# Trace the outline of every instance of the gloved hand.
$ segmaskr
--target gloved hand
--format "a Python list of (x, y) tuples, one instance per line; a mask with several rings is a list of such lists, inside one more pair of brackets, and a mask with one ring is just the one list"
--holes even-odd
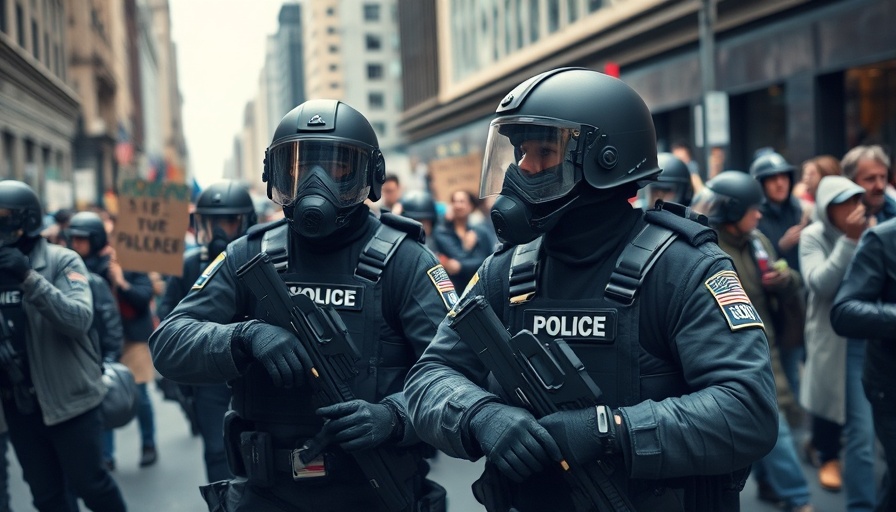
[(517, 482), (521, 482), (533, 474), (541, 471), (552, 463), (561, 461), (562, 457), (559, 447), (549, 434), (528, 411), (520, 408), (494, 403), (489, 403), (482, 407), (470, 420), (470, 426), (473, 434), (487, 457), (504, 475)]
[(399, 419), (396, 413), (387, 405), (370, 403), (359, 399), (317, 409), (317, 414), (330, 420), (324, 425), (327, 432), (345, 451), (353, 451), (373, 448), (388, 440), (399, 427)]
[[(560, 447), (561, 452), (578, 464), (588, 463), (599, 459), (606, 454), (606, 449), (598, 434), (597, 415), (595, 407), (589, 407), (582, 409), (556, 412), (537, 420), (550, 434)], [(615, 443), (615, 420), (611, 411), (608, 419), (609, 435), (606, 437)]]
[(305, 379), (304, 371), (309, 358), (297, 338), (290, 332), (280, 327), (258, 321), (253, 321), (248, 323), (239, 336), (244, 352), (262, 364), (271, 378), (275, 386), (288, 388), (301, 386)]
[(30, 270), (30, 265), (24, 254), (18, 249), (14, 247), (2, 247), (0, 250), (0, 271), (7, 274), (20, 282), (24, 281), (28, 271)]

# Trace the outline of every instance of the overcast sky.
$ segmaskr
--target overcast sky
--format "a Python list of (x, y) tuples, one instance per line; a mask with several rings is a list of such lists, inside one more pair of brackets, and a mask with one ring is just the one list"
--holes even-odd
[(192, 169), (203, 187), (221, 178), (224, 162), (232, 154), (232, 140), (241, 127), (244, 105), (256, 95), (258, 76), (263, 66), (266, 36), (276, 32), (279, 8), (289, 0), (170, 0), (172, 38), (177, 47), (179, 83), (183, 101), (183, 115), (185, 135)]

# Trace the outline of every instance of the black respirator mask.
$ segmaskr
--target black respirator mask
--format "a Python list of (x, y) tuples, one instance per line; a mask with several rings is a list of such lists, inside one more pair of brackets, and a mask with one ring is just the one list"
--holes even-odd
[(498, 238), (504, 242), (513, 245), (528, 243), (556, 226), (563, 214), (571, 208), (579, 199), (578, 186), (562, 197), (540, 203), (533, 200), (532, 190), (542, 190), (553, 182), (559, 181), (561, 174), (553, 168), (534, 175), (529, 175), (521, 170), (516, 164), (510, 164), (504, 177), (503, 187), (492, 208), (490, 214)]
[(357, 208), (358, 204), (352, 204), (348, 206), (337, 206), (343, 203), (342, 197), (350, 196), (354, 193), (355, 183), (350, 180), (340, 183), (334, 182), (327, 171), (317, 165), (306, 174), (298, 188), (296, 196), (297, 200), (291, 205), (284, 207), (284, 213), (294, 230), (300, 235), (307, 238), (325, 238), (345, 226), (350, 215)]

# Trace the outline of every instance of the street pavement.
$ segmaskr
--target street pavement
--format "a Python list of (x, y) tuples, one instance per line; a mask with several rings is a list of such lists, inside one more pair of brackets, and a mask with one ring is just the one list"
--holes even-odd
[[(116, 432), (117, 468), (113, 475), (121, 487), (130, 512), (200, 512), (207, 509), (198, 491), (198, 486), (204, 483), (204, 470), (202, 460), (202, 446), (200, 438), (191, 436), (188, 424), (176, 403), (162, 400), (159, 392), (151, 385), (151, 396), (155, 404), (159, 449), (159, 459), (156, 465), (146, 468), (138, 468), (140, 446), (138, 429), (135, 421)], [(439, 454), (433, 463), (430, 477), (448, 489), (448, 512), (484, 512), (484, 508), (475, 501), (470, 490), (470, 485), (481, 472), (482, 462), (473, 463), (455, 459)], [(828, 493), (818, 486), (813, 467), (803, 464), (803, 470), (809, 480), (816, 512), (842, 512), (846, 511), (844, 493)], [(21, 471), (12, 450), (10, 450), (10, 473), (11, 507), (14, 512), (34, 512), (30, 492), (22, 480)], [(777, 508), (757, 500), (755, 485), (751, 478), (741, 496), (742, 512), (775, 512)], [(805, 432), (795, 432), (796, 439), (804, 439)]]

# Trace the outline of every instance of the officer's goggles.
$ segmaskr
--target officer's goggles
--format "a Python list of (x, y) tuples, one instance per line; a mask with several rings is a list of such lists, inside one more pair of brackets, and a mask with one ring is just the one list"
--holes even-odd
[(370, 191), (368, 163), (373, 148), (345, 142), (335, 142), (331, 139), (303, 139), (282, 142), (268, 149), (267, 163), (273, 201), (283, 206), (288, 206), (294, 203), (303, 190), (313, 185), (315, 178), (320, 181), (320, 185), (331, 191), (337, 203), (336, 207), (346, 207), (361, 203), (367, 198)]
[(480, 188), (480, 198), (500, 193), (505, 186), (505, 178), (513, 181), (519, 191), (524, 194), (530, 203), (540, 203), (566, 196), (582, 178), (581, 159), (578, 148), (582, 125), (551, 119), (522, 116), (506, 116), (494, 120), (490, 124), (483, 163)]
[(18, 241), (22, 234), (23, 230), (23, 213), (19, 211), (7, 209), (0, 209), (0, 247), (12, 245)]

